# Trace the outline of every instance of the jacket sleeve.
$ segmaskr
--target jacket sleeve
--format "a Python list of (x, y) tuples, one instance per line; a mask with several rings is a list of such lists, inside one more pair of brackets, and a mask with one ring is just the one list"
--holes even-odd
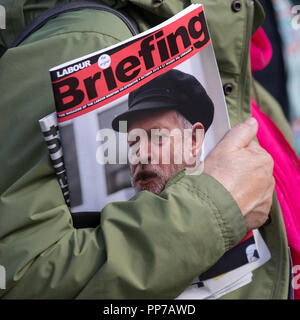
[(7, 272), (7, 289), (0, 291), (3, 298), (166, 298), (175, 298), (200, 274), (212, 265), (230, 248), (244, 236), (246, 230), (243, 218), (238, 207), (228, 192), (211, 177), (205, 174), (198, 176), (186, 176), (183, 171), (176, 175), (159, 197), (145, 190), (126, 202), (111, 203), (103, 209), (101, 225), (94, 229), (74, 229), (67, 207), (63, 204), (58, 184), (52, 174), (40, 176), (38, 165), (2, 194), (0, 222), (1, 228), (0, 258)]

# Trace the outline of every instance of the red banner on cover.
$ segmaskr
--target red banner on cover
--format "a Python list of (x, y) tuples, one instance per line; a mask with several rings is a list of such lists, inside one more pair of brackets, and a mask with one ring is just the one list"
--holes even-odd
[(101, 107), (136, 89), (156, 77), (183, 62), (211, 43), (202, 6), (198, 7), (175, 21), (145, 36), (137, 37), (112, 49), (95, 54), (51, 70), (51, 76), (57, 112), (58, 121), (63, 122), (77, 117)]

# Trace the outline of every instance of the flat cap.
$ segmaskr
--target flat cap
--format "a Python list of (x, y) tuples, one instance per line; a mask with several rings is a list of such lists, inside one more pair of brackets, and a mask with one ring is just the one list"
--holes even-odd
[(193, 124), (200, 121), (203, 125), (206, 132), (213, 120), (214, 112), (214, 104), (199, 81), (193, 76), (178, 70), (173, 69), (150, 81), (144, 85), (133, 91), (129, 94), (128, 103), (128, 110), (114, 118), (112, 122), (112, 127), (115, 131), (119, 131), (119, 121), (132, 121), (138, 113), (148, 110), (170, 109), (174, 109), (180, 113)]

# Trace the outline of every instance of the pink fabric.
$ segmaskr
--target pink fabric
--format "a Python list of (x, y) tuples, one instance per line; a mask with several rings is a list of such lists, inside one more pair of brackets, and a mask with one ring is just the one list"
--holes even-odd
[(250, 48), (251, 67), (252, 71), (256, 71), (261, 70), (266, 67), (269, 63), (272, 57), (272, 49), (271, 44), (262, 28), (259, 28), (253, 35), (251, 39)]
[[(293, 265), (300, 265), (300, 162), (296, 154), (272, 120), (261, 111), (259, 109), (254, 100), (252, 102), (252, 116), (258, 121), (259, 127), (257, 137), (260, 144), (272, 157), (274, 161), (274, 168), (273, 175), (276, 182), (275, 189), (282, 211), (286, 229), (288, 241), (291, 250), (291, 254)], [(295, 299), (300, 299), (300, 289), (294, 291)]]
[[(276, 193), (282, 210), (288, 241), (288, 245), (290, 246), (293, 265), (300, 265), (300, 162), (298, 157), (276, 125), (269, 117), (260, 110), (253, 99), (251, 103), (252, 111), (252, 116), (258, 121), (259, 127), (257, 137), (260, 144), (272, 157), (274, 161), (274, 167), (273, 174), (276, 182), (275, 187)], [(251, 39), (250, 54), (252, 71), (263, 69), (270, 61), (272, 54), (272, 48), (268, 39), (263, 30), (260, 27)], [(300, 299), (300, 290), (294, 285), (294, 293), (295, 299)]]

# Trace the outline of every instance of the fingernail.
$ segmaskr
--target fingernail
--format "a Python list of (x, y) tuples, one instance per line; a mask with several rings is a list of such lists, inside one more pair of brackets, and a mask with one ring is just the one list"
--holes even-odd
[(255, 118), (251, 117), (249, 118), (248, 118), (245, 120), (245, 124), (246, 123), (252, 126), (255, 125), (257, 125), (257, 122)]

